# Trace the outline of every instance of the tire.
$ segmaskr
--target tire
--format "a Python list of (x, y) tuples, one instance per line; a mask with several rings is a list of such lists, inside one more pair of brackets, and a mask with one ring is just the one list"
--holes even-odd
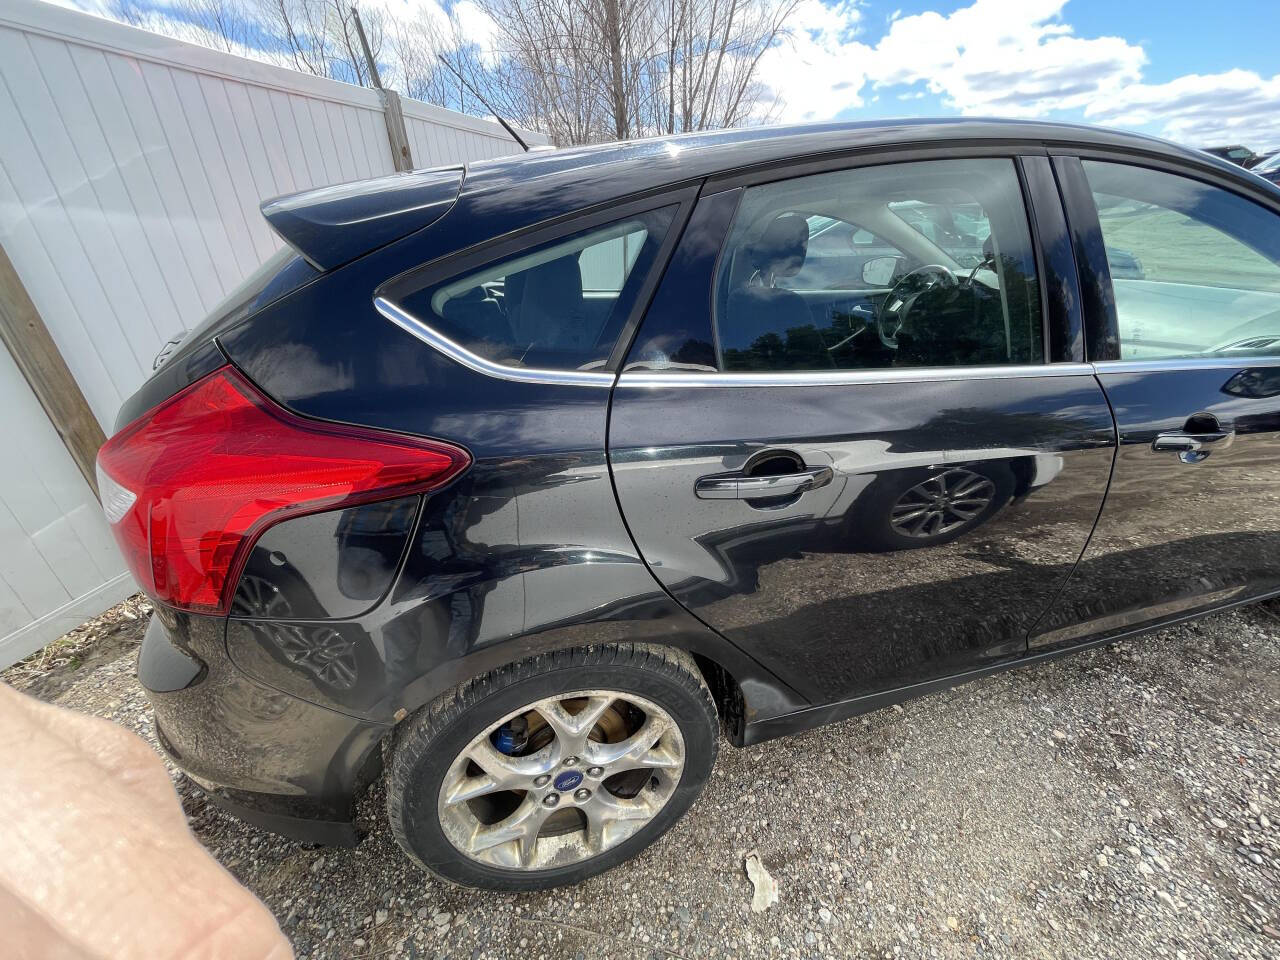
[[(537, 890), (575, 883), (625, 862), (662, 836), (700, 795), (716, 759), (719, 727), (715, 703), (691, 656), (678, 650), (645, 645), (607, 644), (539, 655), (503, 667), (457, 686), (402, 723), (391, 739), (387, 778), (388, 815), (393, 836), (411, 859), (438, 876), (461, 885), (507, 891)], [(463, 851), (490, 826), (489, 839), (509, 833), (519, 817), (548, 817), (532, 841), (508, 840), (478, 851)], [(645, 758), (638, 770), (610, 775), (604, 756), (623, 751)], [(520, 790), (494, 790), (470, 800), (473, 785), (492, 786), (491, 768), (501, 777), (519, 777)], [(585, 724), (608, 698), (614, 697), (586, 737), (555, 723)], [(511, 731), (528, 736), (529, 744), (514, 746)], [(549, 700), (543, 707), (556, 723), (530, 707)], [(528, 769), (551, 781), (536, 786)], [(565, 755), (562, 742), (583, 756)], [(545, 811), (553, 792), (558, 806)], [(636, 778), (644, 784), (628, 797)], [(663, 730), (651, 748), (643, 744)], [(521, 765), (518, 775), (504, 765)], [(645, 820), (636, 811), (652, 809)], [(619, 760), (617, 770), (632, 761)]]
[[(1012, 500), (1016, 485), (1016, 478), (1007, 463), (969, 463), (933, 469), (921, 468), (901, 471), (877, 479), (860, 498), (847, 531), (848, 538), (860, 548), (875, 551), (893, 551), (935, 546), (950, 542), (978, 528), (992, 518)], [(893, 520), (895, 507), (915, 488), (944, 474), (953, 477), (967, 475), (987, 482), (989, 486), (983, 494), (990, 497), (985, 507), (966, 521), (944, 532), (910, 537), (894, 526)]]

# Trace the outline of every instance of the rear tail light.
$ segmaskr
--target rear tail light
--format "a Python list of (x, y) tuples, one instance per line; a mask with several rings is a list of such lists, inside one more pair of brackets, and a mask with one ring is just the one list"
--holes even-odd
[(120, 432), (104, 445), (98, 455), (99, 488), (108, 521), (130, 569), (144, 591), (165, 604), (192, 612), (225, 614), (240, 571), (255, 540), (271, 525), (294, 516), (438, 488), (466, 468), (471, 460), (465, 451), (440, 442), (303, 419), (274, 404), (232, 367), (224, 367), (194, 383)]

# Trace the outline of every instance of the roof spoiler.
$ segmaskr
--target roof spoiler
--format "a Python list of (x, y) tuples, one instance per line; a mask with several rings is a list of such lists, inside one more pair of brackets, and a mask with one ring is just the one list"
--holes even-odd
[(464, 177), (462, 165), (396, 174), (363, 181), (318, 188), (265, 201), (260, 209), (273, 229), (308, 261), (320, 270), (329, 271), (435, 222), (455, 203)]

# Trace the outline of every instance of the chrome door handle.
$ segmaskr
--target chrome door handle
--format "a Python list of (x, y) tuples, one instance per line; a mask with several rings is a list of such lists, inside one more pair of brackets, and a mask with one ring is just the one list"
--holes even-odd
[(1212, 451), (1210, 447), (1216, 444), (1228, 445), (1234, 435), (1234, 431), (1211, 431), (1213, 432), (1195, 433), (1174, 432), (1159, 434), (1151, 444), (1152, 450), (1158, 452), (1177, 452), (1182, 463), (1198, 463), (1207, 458)]
[(701, 499), (750, 499), (792, 496), (825, 486), (833, 480), (833, 472), (830, 467), (824, 466), (785, 474), (761, 476), (721, 475), (704, 477), (697, 480), (695, 486), (695, 495)]

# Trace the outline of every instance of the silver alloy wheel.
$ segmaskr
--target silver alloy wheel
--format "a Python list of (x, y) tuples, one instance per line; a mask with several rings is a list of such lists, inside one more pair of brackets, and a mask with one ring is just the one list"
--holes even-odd
[(901, 495), (890, 510), (890, 522), (894, 531), (906, 537), (925, 539), (951, 532), (975, 519), (991, 504), (996, 492), (995, 484), (987, 477), (965, 468), (952, 468), (940, 472), (911, 488)]
[[(539, 700), (507, 715), (471, 741), (453, 760), (443, 780), (438, 799), (439, 822), (446, 837), (463, 855), (485, 864), (510, 869), (535, 870), (568, 865), (597, 855), (629, 838), (651, 821), (673, 795), (685, 765), (685, 746), (678, 726), (668, 713), (653, 702), (633, 694), (602, 690), (584, 690)], [(552, 739), (526, 756), (501, 753), (490, 738), (505, 725), (519, 717), (541, 718)], [(618, 740), (607, 741), (607, 729), (618, 730), (617, 723), (601, 723), (620, 716), (618, 708), (643, 719)], [(632, 797), (616, 791), (620, 774), (646, 770), (650, 775)], [(480, 800), (506, 794), (507, 806), (496, 819), (488, 820)]]

